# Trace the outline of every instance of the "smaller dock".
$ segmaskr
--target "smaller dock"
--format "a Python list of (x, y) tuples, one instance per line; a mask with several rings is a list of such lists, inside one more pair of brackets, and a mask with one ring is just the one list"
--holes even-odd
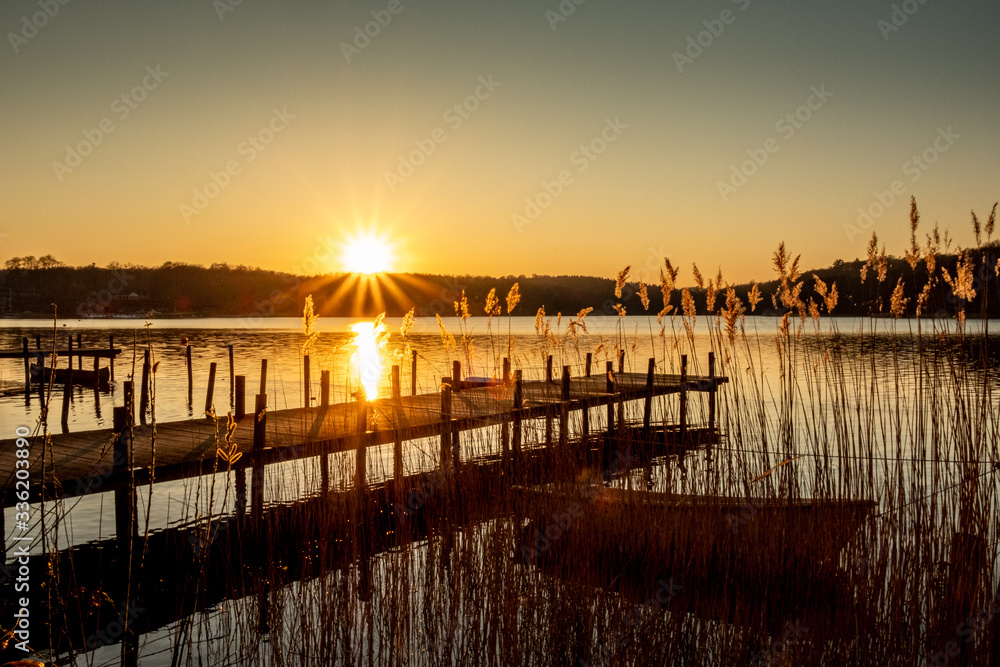
[(114, 347), (114, 336), (109, 336), (109, 347), (83, 347), (81, 334), (77, 333), (75, 343), (72, 335), (66, 337), (66, 346), (53, 345), (47, 340), (43, 346), (42, 335), (36, 335), (34, 348), (30, 345), (28, 337), (22, 337), (22, 348), (0, 350), (0, 359), (22, 359), (24, 367), (24, 392), (30, 396), (31, 390), (31, 363), (36, 360), (39, 366), (49, 365), (53, 354), (59, 359), (68, 359), (69, 365), (68, 384), (72, 384), (72, 370), (75, 357), (78, 369), (83, 371), (83, 359), (93, 359), (93, 372), (98, 371), (101, 359), (109, 359), (110, 380), (114, 382), (114, 360), (122, 353), (122, 349)]

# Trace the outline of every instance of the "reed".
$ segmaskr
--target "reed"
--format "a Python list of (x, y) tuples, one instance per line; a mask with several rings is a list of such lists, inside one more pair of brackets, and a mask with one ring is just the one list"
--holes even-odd
[[(872, 293), (870, 317), (846, 329), (836, 320), (838, 286), (800, 275), (799, 262), (781, 243), (772, 260), (779, 285), (772, 298), (778, 317), (748, 321), (764, 298), (755, 282), (745, 302), (720, 274), (706, 281), (694, 266), (695, 282), (708, 286), (708, 314), (699, 320), (691, 289), (681, 288), (681, 312), (669, 304), (679, 273), (665, 261), (659, 340), (629, 334), (619, 316), (614, 347), (629, 354), (628, 368), (646, 368), (645, 354), (663, 369), (676, 369), (683, 354), (697, 364), (711, 351), (729, 382), (717, 396), (720, 437), (704, 442), (671, 441), (677, 408), (675, 397), (656, 398), (653, 417), (665, 427), (653, 434), (640, 428), (642, 401), (623, 401), (621, 422), (610, 424), (604, 407), (587, 412), (589, 435), (582, 434), (582, 413), (569, 413), (567, 448), (547, 446), (545, 418), (523, 421), (517, 467), (508, 473), (500, 460), (500, 423), (461, 434), (457, 465), (441, 468), (435, 438), (406, 443), (404, 487), (392, 481), (392, 448), (370, 448), (366, 488), (354, 488), (354, 451), (330, 456), (331, 489), (316, 490), (316, 462), (286, 462), (267, 475), (267, 507), (259, 521), (251, 521), (229, 492), (234, 462), (250, 448), (219, 429), (220, 471), (208, 485), (190, 482), (189, 507), (211, 507), (184, 528), (153, 536), (163, 569), (138, 573), (147, 595), (164, 591), (163, 611), (146, 620), (145, 650), (169, 652), (172, 664), (255, 665), (497, 665), (996, 664), (1000, 657), (997, 494), (1000, 468), (994, 339), (983, 321), (972, 330), (962, 305), (974, 298), (976, 270), (1000, 271), (983, 263), (982, 243), (961, 253), (957, 271), (949, 272), (936, 260), (943, 244), (937, 228), (917, 245), (918, 212), (914, 202), (907, 260), (914, 271), (917, 319), (902, 319), (909, 302), (901, 279), (885, 305)], [(535, 340), (515, 341), (508, 329), (507, 355), (534, 380), (542, 376), (530, 358), (556, 353), (575, 377), (583, 374), (581, 350), (607, 355), (607, 346), (586, 328), (587, 308), (554, 332), (543, 308), (537, 313)], [(111, 605), (100, 599), (82, 611), (84, 570), (99, 558), (86, 551), (57, 553), (55, 571), (61, 572), (51, 627), (68, 617), (91, 628)], [(481, 362), (496, 375), (500, 343), (493, 338), (492, 317), (502, 312), (494, 290), (484, 305), (491, 325), (480, 345), (467, 324), (468, 304), (460, 297), (461, 348), (438, 317), (444, 354), (462, 354), (470, 370)], [(873, 234), (861, 279), (884, 282), (888, 257)], [(958, 305), (955, 321), (920, 316), (943, 306), (926, 286), (941, 279)], [(94, 655), (74, 632), (53, 633), (63, 657)], [(690, 424), (708, 423), (708, 395), (691, 393), (688, 402)], [(513, 382), (464, 400), (513, 401)], [(388, 403), (373, 402), (374, 423), (394, 427)], [(516, 284), (506, 298), (508, 317), (519, 301)], [(993, 215), (975, 233), (992, 240)], [(630, 270), (618, 275), (614, 295), (620, 298)], [(646, 285), (637, 289), (648, 311)]]

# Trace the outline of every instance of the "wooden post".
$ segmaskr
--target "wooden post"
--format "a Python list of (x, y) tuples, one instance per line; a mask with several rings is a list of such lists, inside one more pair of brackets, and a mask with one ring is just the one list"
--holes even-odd
[[(78, 350), (82, 349), (82, 335), (78, 332), (76, 335), (76, 347)], [(78, 355), (77, 360), (77, 366), (78, 370), (82, 370), (82, 356)]]
[(234, 361), (234, 348), (232, 344), (228, 345), (229, 365), (229, 370), (230, 402), (233, 403), (235, 396), (235, 384)]
[(649, 358), (646, 382), (646, 387), (647, 395), (644, 403), (643, 428), (644, 438), (648, 440), (651, 420), (652, 396), (654, 384), (655, 362), (655, 358)]
[(608, 361), (606, 364), (606, 374), (607, 380), (606, 387), (606, 391), (609, 395), (607, 402), (607, 432), (602, 450), (602, 468), (605, 474), (606, 479), (610, 470), (612, 445), (614, 440), (615, 426), (615, 390), (614, 367), (613, 362)]
[(41, 336), (40, 334), (36, 334), (35, 338), (36, 344), (36, 349), (41, 349)]
[(368, 425), (368, 402), (364, 400), (359, 400), (357, 404), (357, 432), (356, 465), (355, 486), (356, 490), (361, 491), (366, 488), (367, 471), (366, 454), (366, 437)]
[[(63, 397), (61, 419), (61, 423), (64, 433), (68, 432), (68, 421), (70, 404), (72, 400), (72, 386), (68, 376), (63, 385)], [(69, 363), (70, 369), (72, 366), (72, 359), (70, 359)]]
[[(625, 423), (624, 410), (624, 405), (625, 401), (623, 395), (624, 391), (619, 385), (618, 416), (618, 425), (619, 429), (623, 428)], [(624, 363), (625, 353), (623, 349), (619, 351), (618, 362), (618, 371), (619, 375), (624, 375)]]
[(30, 396), (31, 390), (30, 367), (29, 345), (27, 337), (23, 337), (22, 343), (24, 371), (25, 387), (26, 395)]
[(214, 391), (217, 366), (216, 362), (211, 362), (210, 367), (209, 378), (204, 411), (206, 414), (211, 412), (213, 408), (214, 398)]
[(304, 407), (308, 408), (311, 407), (311, 368), (310, 357), (307, 353), (303, 358), (304, 386)]
[(451, 387), (453, 391), (457, 392), (461, 390), (461, 361), (455, 360), (452, 364), (452, 370)]
[(513, 405), (514, 413), (513, 420), (512, 437), (514, 461), (514, 467), (516, 471), (520, 463), (522, 439), (522, 416), (521, 412), (523, 408), (523, 370), (517, 369), (514, 374), (514, 382)]
[(681, 447), (685, 444), (687, 427), (687, 391), (686, 387), (687, 381), (687, 355), (681, 355), (680, 399), (679, 439)]
[(150, 349), (144, 350), (144, 359), (142, 369), (142, 374), (140, 390), (140, 405), (139, 414), (141, 423), (145, 424), (146, 413), (148, 408), (150, 384)]
[(110, 381), (113, 382), (115, 381), (114, 365), (115, 360), (114, 345), (114, 336), (110, 334), (109, 339), (110, 373)]
[[(113, 425), (115, 436), (113, 454), (113, 473), (121, 473), (131, 468), (130, 421), (127, 406), (113, 408)], [(129, 498), (128, 488), (115, 490), (115, 509), (116, 537), (119, 543), (129, 542), (133, 533), (132, 529), (134, 517), (132, 512), (134, 507)]]
[(717, 388), (716, 379), (715, 356), (714, 352), (709, 352), (708, 358), (709, 376), (711, 383), (709, 394), (709, 417), (708, 425), (710, 438), (714, 439), (715, 435), (716, 421), (716, 400)]
[(255, 398), (253, 439), (253, 458), (252, 481), (251, 517), (254, 522), (260, 522), (263, 516), (264, 482), (264, 468), (263, 453), (266, 443), (266, 416), (267, 394), (258, 394)]
[(416, 350), (412, 350), (411, 353), (411, 395), (416, 396), (417, 394), (417, 358), (418, 354)]
[(393, 462), (394, 482), (398, 503), (401, 499), (400, 493), (402, 490), (403, 476), (404, 476), (402, 452), (402, 442), (398, 420), (398, 416), (402, 414), (401, 397), (401, 369), (399, 365), (393, 365), (391, 371), (391, 394), (396, 412), (397, 423), (395, 423), (393, 449)]
[(564, 452), (568, 442), (568, 419), (569, 413), (568, 402), (570, 399), (570, 366), (564, 365), (562, 371), (561, 403), (560, 404), (560, 425), (559, 444), (562, 452)]
[(185, 351), (186, 357), (186, 362), (188, 379), (189, 393), (193, 386), (193, 377), (192, 354), (192, 346), (188, 344)]
[(585, 370), (585, 377), (591, 377), (592, 363), (593, 353), (589, 351), (586, 355)]
[(441, 406), (441, 420), (442, 422), (440, 444), (441, 449), (440, 456), (440, 464), (442, 471), (447, 472), (451, 466), (451, 442), (452, 393), (451, 378), (442, 378)]
[(330, 371), (324, 369), (321, 373), (321, 406), (329, 406), (330, 400)]
[[(508, 474), (510, 469), (510, 428), (509, 419), (505, 418), (501, 422), (501, 466), (502, 474)], [(502, 364), (502, 380), (505, 392), (510, 380), (510, 359), (504, 356)]]
[(70, 386), (73, 384), (73, 341), (72, 336), (68, 336), (68, 362), (65, 383)]
[(548, 355), (546, 363), (546, 383), (552, 383), (553, 379), (553, 359), (552, 355)]
[(245, 376), (241, 375), (235, 377), (235, 416), (238, 421), (245, 417)]
[(260, 389), (259, 393), (266, 394), (267, 378), (267, 359), (262, 359), (261, 363), (260, 380)]
[[(128, 473), (130, 478), (125, 488), (120, 488), (115, 491), (115, 519), (117, 550), (117, 568), (119, 572), (127, 573), (132, 572), (134, 543), (138, 538), (138, 524), (135, 487), (131, 476), (132, 462), (131, 432), (132, 418), (127, 400), (126, 406), (113, 408), (113, 422), (115, 437), (113, 452), (113, 472), (118, 473)], [(138, 634), (135, 629), (135, 620), (129, 612), (132, 603), (125, 594), (129, 588), (130, 578), (127, 574), (114, 585), (119, 589), (114, 592), (121, 600), (125, 607), (121, 612), (125, 620), (125, 634), (121, 647), (121, 665), (137, 665), (138, 647)]]

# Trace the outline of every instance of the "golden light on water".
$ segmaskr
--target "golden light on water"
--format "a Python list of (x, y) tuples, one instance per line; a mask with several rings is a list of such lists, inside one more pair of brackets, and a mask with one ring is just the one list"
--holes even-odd
[(355, 334), (354, 342), (355, 348), (355, 353), (352, 357), (353, 366), (357, 371), (361, 386), (364, 390), (366, 398), (370, 400), (377, 398), (379, 381), (383, 374), (383, 365), (382, 350), (385, 344), (384, 336), (386, 329), (380, 318), (373, 322), (361, 322), (353, 324), (350, 328)]

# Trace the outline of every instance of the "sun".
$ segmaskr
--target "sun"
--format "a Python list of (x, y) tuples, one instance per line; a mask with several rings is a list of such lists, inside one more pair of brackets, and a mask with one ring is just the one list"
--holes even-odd
[(388, 240), (372, 231), (359, 231), (354, 236), (347, 239), (342, 246), (341, 257), (342, 264), (347, 271), (367, 275), (386, 272), (393, 268), (394, 256), (394, 247)]

